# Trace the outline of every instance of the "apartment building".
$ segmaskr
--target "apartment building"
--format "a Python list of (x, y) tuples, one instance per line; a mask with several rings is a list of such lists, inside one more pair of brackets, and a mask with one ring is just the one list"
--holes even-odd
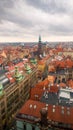
[[(12, 121), (13, 120), (16, 113), (17, 111), (18, 113), (19, 108), (25, 103), (30, 96), (30, 94), (31, 86), (32, 88), (37, 81), (37, 68), (35, 65), (34, 67), (32, 67), (30, 75), (29, 73), (28, 75), (27, 70), (23, 72), (23, 76), (24, 78), (22, 80), (18, 81), (18, 80), (16, 81), (15, 77), (11, 76), (13, 75), (8, 72), (8, 74), (4, 74), (4, 79), (1, 79), (1, 83), (5, 83), (3, 85), (3, 93), (4, 94), (0, 95), (0, 121), (1, 121), (0, 125), (0, 129), (3, 130), (4, 130), (5, 127), (10, 125)], [(20, 74), (17, 78), (19, 79)]]

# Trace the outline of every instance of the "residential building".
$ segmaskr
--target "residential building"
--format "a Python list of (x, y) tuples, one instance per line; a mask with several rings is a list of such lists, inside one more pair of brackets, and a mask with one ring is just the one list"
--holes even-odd
[[(30, 94), (31, 89), (37, 81), (37, 66), (33, 64), (30, 65), (30, 69), (31, 69), (30, 73), (26, 72), (29, 70), (27, 69), (26, 69), (24, 64), (22, 63), (18, 63), (20, 64), (16, 64), (15, 67), (10, 67), (8, 72), (2, 74), (0, 78), (1, 85), (3, 86), (3, 90), (2, 87), (0, 87), (0, 91), (1, 89), (0, 94), (0, 115), (1, 125), (0, 123), (1, 130), (4, 130), (6, 127), (7, 126), (11, 125), (12, 120), (13, 120), (16, 113), (21, 107), (24, 103), (25, 102), (27, 101), (28, 98), (29, 100)], [(19, 71), (17, 67), (17, 65), (19, 67)], [(3, 91), (3, 94), (2, 92)]]

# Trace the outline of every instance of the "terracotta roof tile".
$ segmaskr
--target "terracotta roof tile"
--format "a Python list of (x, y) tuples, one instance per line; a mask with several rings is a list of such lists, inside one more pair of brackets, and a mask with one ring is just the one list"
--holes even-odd
[[(48, 118), (49, 120), (59, 122), (68, 124), (72, 124), (73, 126), (73, 113), (72, 115), (73, 111), (73, 107), (69, 108), (71, 107), (66, 107), (54, 105), (48, 105)], [(20, 114), (24, 114), (29, 116), (33, 116), (39, 118), (40, 118), (40, 111), (42, 108), (46, 108), (46, 104), (45, 103), (37, 102), (39, 101), (28, 100), (23, 106), (20, 110), (19, 112)], [(33, 106), (37, 105), (36, 106), (36, 107)], [(31, 118), (30, 119), (31, 121)]]

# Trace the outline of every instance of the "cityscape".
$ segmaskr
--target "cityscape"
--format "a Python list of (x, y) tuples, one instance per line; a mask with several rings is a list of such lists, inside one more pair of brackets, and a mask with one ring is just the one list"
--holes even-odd
[[(1, 121), (0, 128), (2, 130), (33, 130), (39, 130), (62, 129), (73, 129), (73, 120), (72, 116), (73, 108), (73, 47), (68, 47), (65, 42), (65, 47), (63, 48), (62, 43), (56, 44), (55, 43), (55, 47), (49, 46), (49, 44), (45, 42), (42, 42), (41, 37), (40, 35), (37, 43), (33, 44), (18, 44), (18, 45), (14, 43), (14, 45), (9, 44), (5, 46), (2, 44), (0, 51), (0, 123)], [(39, 112), (42, 111), (41, 113)]]
[(73, 130), (73, 1), (71, 0), (68, 1), (66, 0), (61, 1), (57, 0), (0, 0), (0, 130)]

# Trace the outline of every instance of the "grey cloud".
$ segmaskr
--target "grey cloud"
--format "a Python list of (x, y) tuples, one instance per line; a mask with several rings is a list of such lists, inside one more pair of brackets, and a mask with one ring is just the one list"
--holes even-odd
[[(55, 35), (63, 35), (61, 36), (65, 35), (63, 36), (67, 35), (68, 36), (73, 35), (73, 26), (70, 28), (69, 26), (59, 25), (51, 24), (49, 28), (48, 27), (48, 32), (52, 34)], [(49, 31), (50, 29), (50, 32)]]
[(14, 3), (14, 0), (0, 0), (0, 9), (1, 7), (4, 8), (9, 8), (13, 7)]
[[(70, 15), (71, 18), (69, 22), (71, 22), (71, 26), (70, 27), (70, 23), (67, 22), (65, 26), (65, 22), (66, 22), (64, 17), (61, 16), (65, 15), (69, 15), (69, 7), (71, 12), (72, 10), (73, 12), (71, 4), (68, 7), (68, 2), (70, 1), (64, 0), (0, 0), (0, 26), (1, 24), (3, 25), (4, 23), (4, 22), (8, 21), (14, 24), (16, 25), (14, 26), (19, 26), (19, 28), (12, 28), (14, 29), (10, 30), (11, 27), (9, 27), (9, 29), (4, 30), (3, 26), (0, 29), (0, 35), (5, 36), (18, 36), (23, 35), (24, 32), (27, 35), (38, 35), (40, 33), (44, 35), (48, 34), (57, 35), (72, 35), (73, 33), (73, 19)], [(61, 19), (60, 21), (60, 16), (63, 17)], [(53, 18), (50, 17), (52, 16)], [(24, 6), (25, 4), (25, 8)], [(71, 5), (71, 9), (70, 7)], [(61, 23), (62, 21), (62, 25)], [(58, 15), (55, 15), (56, 14)]]
[[(18, 14), (17, 16), (16, 11), (14, 7), (14, 5), (15, 5), (17, 1), (15, 0), (16, 1), (12, 0), (3, 0), (5, 1), (1, 0), (0, 3), (0, 23), (3, 24), (2, 20), (3, 21), (9, 21), (19, 25), (19, 26), (23, 27), (28, 28), (32, 26), (32, 21), (30, 21), (25, 18), (24, 19), (24, 15), (22, 18), (22, 14)], [(23, 5), (22, 4), (22, 6), (23, 6)]]
[(48, 13), (54, 14), (55, 13), (64, 13), (68, 11), (67, 8), (67, 0), (62, 0), (64, 1), (58, 0), (26, 0), (26, 2), (30, 5), (34, 7), (42, 10)]
[(3, 18), (4, 20), (7, 13), (7, 8), (11, 8), (9, 9), (13, 8), (14, 4), (13, 0), (0, 0), (0, 22)]

